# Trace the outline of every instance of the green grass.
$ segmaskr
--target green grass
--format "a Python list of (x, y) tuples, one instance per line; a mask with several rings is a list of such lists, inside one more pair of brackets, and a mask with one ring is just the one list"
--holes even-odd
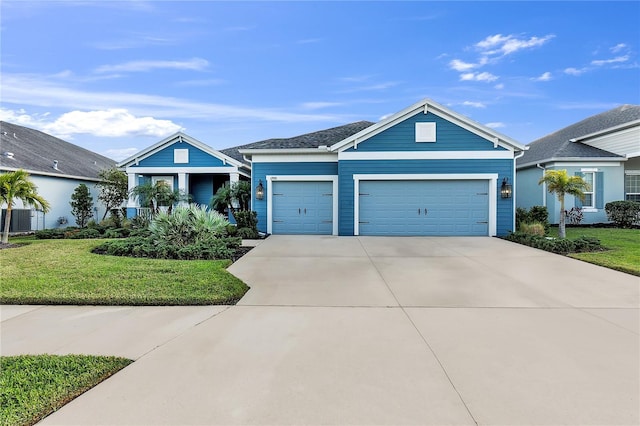
[(64, 405), (79, 395), (112, 375), (133, 361), (121, 358), (77, 355), (56, 356), (52, 355), (21, 355), (17, 356), (0, 357), (0, 425), (32, 425)]
[[(640, 276), (640, 229), (597, 228), (581, 227), (568, 227), (566, 230), (567, 238), (574, 239), (584, 235), (599, 238), (602, 244), (608, 251), (587, 253), (575, 253), (568, 256), (602, 266), (635, 275)], [(552, 228), (550, 232), (551, 236), (557, 237), (557, 228)]]
[(89, 252), (103, 240), (53, 240), (15, 239), (9, 243), (27, 243), (21, 247), (0, 250), (0, 274), (2, 281), (0, 288), (0, 304), (66, 304), (89, 305), (188, 305), (233, 304), (245, 294), (249, 287), (225, 270), (232, 262), (227, 260), (209, 261), (194, 261), (147, 259), (99, 255)]

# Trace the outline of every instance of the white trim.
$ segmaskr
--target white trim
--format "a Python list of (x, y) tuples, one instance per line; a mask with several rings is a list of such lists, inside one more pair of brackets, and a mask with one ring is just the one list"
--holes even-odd
[(134, 167), (128, 167), (124, 170), (127, 174), (134, 173), (141, 175), (148, 174), (176, 174), (180, 173), (199, 174), (227, 174), (238, 173), (243, 176), (250, 177), (248, 173), (238, 170), (234, 167), (159, 167)]
[(581, 163), (561, 162), (558, 162), (545, 165), (549, 168), (552, 167), (617, 167), (621, 166), (621, 162), (585, 162)]
[(317, 148), (274, 148), (254, 149), (248, 148), (244, 149), (240, 149), (237, 151), (241, 154), (253, 155), (264, 154), (319, 154), (317, 155), (325, 154), (330, 151), (326, 145), (322, 145)]
[(316, 154), (312, 155), (306, 154), (273, 154), (269, 155), (257, 154), (252, 155), (252, 163), (264, 163), (283, 162), (287, 163), (292, 162), (338, 162), (338, 156), (334, 153), (326, 153), (326, 152), (321, 155)]
[(640, 157), (640, 151), (635, 151), (637, 152), (634, 152), (626, 154), (626, 158), (631, 158)]
[(367, 151), (349, 152), (343, 151), (338, 153), (338, 160), (342, 161), (345, 160), (432, 160), (455, 159), (468, 159), (472, 160), (481, 159), (514, 159), (514, 151), (504, 150), (506, 151), (373, 151), (369, 152)]
[(624, 173), (626, 175), (640, 175), (640, 170), (625, 170)]
[(338, 234), (338, 175), (266, 175), (267, 189), (267, 233), (272, 235), (273, 221), (273, 181), (279, 182), (281, 181), (290, 182), (310, 182), (327, 181), (332, 182), (332, 235), (337, 236)]
[(384, 131), (402, 121), (415, 115), (427, 111), (459, 126), (483, 138), (500, 145), (510, 150), (523, 151), (529, 148), (509, 137), (459, 114), (429, 99), (425, 99), (417, 103), (335, 144), (330, 147), (330, 151), (342, 151), (362, 142)]
[(581, 168), (581, 172), (597, 172), (599, 171), (598, 168), (593, 168), (593, 167), (591, 168)]
[(517, 165), (517, 169), (522, 169), (538, 165), (543, 165), (546, 167), (562, 166), (560, 167), (603, 166), (615, 167), (620, 166), (621, 162), (627, 161), (627, 159), (621, 156), (611, 157), (612, 158), (600, 157), (579, 157), (553, 158), (541, 160), (520, 164)]
[(175, 190), (174, 189), (174, 176), (172, 175), (160, 175), (156, 176), (152, 176), (151, 178), (151, 182), (154, 186), (157, 182), (162, 181), (167, 182), (170, 186), (171, 191)]
[(497, 231), (497, 186), (498, 174), (491, 173), (485, 174), (353, 174), (354, 184), (354, 235), (359, 236), (359, 185), (362, 180), (368, 181), (373, 180), (464, 180), (489, 180), (489, 223), (488, 230), (489, 236), (495, 236)]
[(605, 129), (592, 133), (574, 138), (568, 140), (575, 143), (575, 142), (584, 141), (588, 139), (592, 139), (596, 137), (604, 136), (604, 135), (629, 129), (636, 127), (640, 124), (640, 118), (639, 120), (635, 120)]

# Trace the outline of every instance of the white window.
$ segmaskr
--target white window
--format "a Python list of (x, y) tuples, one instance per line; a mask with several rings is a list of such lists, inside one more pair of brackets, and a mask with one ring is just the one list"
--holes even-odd
[(625, 200), (630, 201), (640, 201), (640, 171), (632, 171), (630, 172), (626, 172), (625, 177)]
[(583, 209), (595, 208), (595, 190), (594, 192), (595, 184), (595, 172), (586, 172), (582, 171), (582, 177), (589, 186), (584, 192), (585, 198), (582, 204)]
[(174, 149), (174, 163), (176, 164), (180, 164), (189, 163), (189, 150), (187, 149)]
[(436, 142), (436, 122), (421, 122), (415, 124), (415, 130), (416, 142)]
[(169, 188), (173, 191), (174, 187), (173, 182), (174, 181), (173, 176), (152, 176), (152, 185), (154, 185), (158, 182), (165, 182)]

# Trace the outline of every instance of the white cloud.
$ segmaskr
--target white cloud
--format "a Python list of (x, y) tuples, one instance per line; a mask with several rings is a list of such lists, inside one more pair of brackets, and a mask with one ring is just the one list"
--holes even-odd
[(505, 87), (503, 83), (499, 83), (494, 86), (494, 88), (500, 90), (504, 89), (504, 87)]
[(478, 67), (478, 64), (467, 63), (457, 59), (453, 59), (449, 64), (450, 68), (460, 72), (467, 71)]
[(628, 47), (627, 46), (627, 45), (623, 43), (620, 43), (610, 48), (610, 51), (615, 54)]
[(119, 161), (126, 159), (130, 157), (139, 151), (141, 151), (137, 148), (123, 148), (121, 149), (109, 149), (101, 153), (103, 155), (114, 160)]
[(502, 122), (488, 122), (490, 123), (486, 123), (485, 126), (495, 129), (496, 128), (502, 128), (506, 127), (506, 124)]
[(597, 66), (601, 66), (609, 64), (626, 62), (630, 59), (629, 55), (625, 55), (623, 56), (619, 56), (611, 59), (603, 60), (593, 60), (590, 64)]
[(478, 102), (468, 101), (464, 101), (462, 104), (462, 105), (477, 108), (486, 108), (486, 106), (484, 103)]
[(488, 72), (483, 72), (481, 73), (466, 73), (460, 75), (460, 81), (480, 81), (491, 82), (496, 80), (500, 78)]
[(585, 68), (578, 69), (573, 67), (569, 67), (564, 70), (564, 73), (571, 75), (578, 76), (582, 74), (588, 70)]
[(17, 110), (17, 111), (4, 108), (0, 108), (0, 120), (3, 121), (28, 127), (38, 128), (42, 119), (50, 113), (46, 113), (41, 115), (32, 114), (28, 114), (24, 109)]
[(139, 116), (168, 117), (172, 119), (185, 118), (205, 119), (211, 121), (256, 120), (295, 123), (303, 122), (336, 121), (343, 119), (335, 115), (319, 114), (307, 114), (273, 109), (257, 108), (193, 101), (185, 99), (125, 92), (95, 92), (73, 89), (39, 76), (3, 73), (2, 99), (4, 104), (28, 105), (49, 108), (53, 107), (74, 110), (93, 110), (116, 109), (124, 107), (133, 114)]
[(178, 82), (177, 81), (176, 86), (185, 87), (196, 87), (213, 86), (222, 85), (227, 83), (227, 81), (222, 79), (202, 79), (198, 80), (189, 80)]
[(158, 69), (166, 69), (189, 70), (200, 71), (208, 67), (209, 63), (207, 60), (200, 58), (193, 58), (186, 61), (169, 61), (165, 60), (151, 61), (148, 60), (132, 61), (120, 64), (112, 65), (104, 65), (99, 67), (94, 71), (98, 73), (137, 72), (146, 72)]
[(300, 105), (304, 109), (312, 110), (338, 106), (342, 104), (335, 102), (307, 102)]
[(552, 78), (552, 74), (549, 72), (544, 72), (543, 74), (538, 77), (532, 79), (532, 80), (537, 81), (550, 81)]
[(513, 35), (504, 36), (500, 33), (495, 35), (489, 36), (475, 45), (476, 49), (480, 51), (482, 55), (489, 56), (505, 56), (521, 50), (541, 46), (556, 36), (552, 34), (541, 37), (534, 36), (527, 39), (519, 38)]
[(63, 138), (71, 138), (76, 134), (89, 134), (102, 137), (147, 136), (162, 137), (167, 136), (182, 129), (180, 126), (168, 120), (161, 120), (150, 117), (136, 117), (125, 109), (110, 109), (94, 111), (72, 111), (64, 114), (55, 121), (44, 126), (43, 129), (47, 132)]

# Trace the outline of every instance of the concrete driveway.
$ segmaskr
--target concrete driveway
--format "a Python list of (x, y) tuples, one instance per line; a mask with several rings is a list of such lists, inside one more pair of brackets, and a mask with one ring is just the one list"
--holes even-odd
[(636, 425), (640, 423), (640, 278), (492, 238), (412, 238), (271, 236), (229, 269), (252, 287), (237, 306), (164, 308), (2, 307), (2, 353), (105, 353), (133, 357), (136, 362), (44, 420), (43, 424), (410, 424), (554, 425), (561, 424)]

